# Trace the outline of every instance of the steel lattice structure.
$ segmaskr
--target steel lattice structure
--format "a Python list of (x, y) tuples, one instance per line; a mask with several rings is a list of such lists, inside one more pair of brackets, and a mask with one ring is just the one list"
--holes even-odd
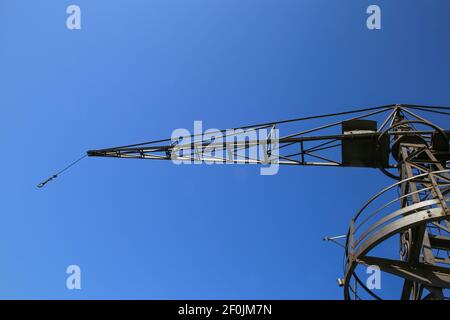
[[(295, 165), (303, 166), (361, 167), (378, 169), (396, 182), (372, 197), (352, 219), (346, 238), (345, 251), (344, 278), (340, 280), (346, 299), (383, 298), (382, 291), (371, 289), (362, 281), (361, 273), (368, 266), (377, 266), (383, 273), (395, 279), (391, 283), (399, 283), (399, 297), (403, 299), (444, 299), (450, 284), (450, 211), (449, 207), (450, 175), (449, 163), (450, 159), (449, 145), (450, 131), (442, 127), (448, 125), (450, 107), (438, 107), (411, 105), (388, 105), (384, 106), (318, 116), (286, 120), (211, 132), (207, 135), (194, 135), (111, 148), (88, 151), (87, 155), (93, 157), (103, 157), (231, 163)], [(437, 114), (442, 122), (440, 126), (427, 120), (423, 114)], [(268, 131), (266, 139), (260, 139), (252, 133), (263, 129)], [(251, 157), (259, 153), (263, 157)], [(258, 153), (250, 153), (256, 148)], [(399, 250), (391, 252), (396, 246)]]

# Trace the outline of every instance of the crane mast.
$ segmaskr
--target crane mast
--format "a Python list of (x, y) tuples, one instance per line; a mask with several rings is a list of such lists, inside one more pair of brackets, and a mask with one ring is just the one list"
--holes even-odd
[[(398, 297), (402, 299), (444, 299), (450, 288), (450, 192), (449, 146), (450, 131), (424, 118), (421, 114), (439, 115), (444, 125), (449, 125), (450, 107), (439, 107), (397, 104), (317, 116), (285, 120), (241, 127), (230, 130), (219, 130), (205, 134), (184, 136), (130, 145), (87, 151), (89, 157), (104, 157), (195, 162), (294, 165), (303, 166), (354, 167), (378, 169), (388, 177), (394, 179), (395, 183), (387, 187), (371, 198), (352, 219), (346, 237), (344, 275), (339, 282), (343, 286), (345, 299), (383, 299), (393, 288), (380, 289), (369, 285), (363, 279), (367, 266), (375, 266), (380, 272), (394, 278), (393, 285), (398, 283)], [(266, 132), (265, 138), (253, 134), (262, 130)]]

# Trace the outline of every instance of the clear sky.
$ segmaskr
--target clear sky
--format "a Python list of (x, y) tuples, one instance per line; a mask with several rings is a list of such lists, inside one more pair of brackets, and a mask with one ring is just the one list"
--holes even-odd
[[(276, 176), (260, 176), (256, 166), (176, 166), (169, 162), (89, 158), (40, 190), (36, 184), (88, 150), (169, 137), (174, 128), (192, 128), (194, 120), (202, 120), (206, 127), (221, 128), (393, 103), (450, 105), (450, 1), (312, 0), (112, 0), (43, 1), (0, 0), (0, 138), (2, 149), (0, 176), (0, 298), (59, 298), (194, 299), (198, 298), (340, 299), (343, 295), (335, 280), (342, 275), (342, 250), (322, 241), (323, 236), (346, 233), (349, 220), (371, 195), (392, 182), (376, 170), (331, 168), (283, 167)], [(377, 3), (382, 9), (382, 30), (371, 31), (366, 28), (366, 7)], [(66, 7), (71, 4), (80, 5), (82, 13), (81, 31), (66, 29)], [(66, 268), (74, 263), (82, 269), (82, 290), (66, 289)]]

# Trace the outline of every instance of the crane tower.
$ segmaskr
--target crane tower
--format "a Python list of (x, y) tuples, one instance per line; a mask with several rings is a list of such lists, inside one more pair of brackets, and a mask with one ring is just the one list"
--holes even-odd
[[(450, 169), (449, 130), (445, 128), (449, 123), (450, 107), (444, 107), (397, 104), (317, 116), (278, 121), (235, 128), (250, 132), (267, 128), (269, 132), (266, 140), (241, 138), (237, 135), (231, 139), (217, 139), (217, 135), (180, 137), (176, 139), (165, 139), (124, 146), (88, 151), (87, 156), (95, 157), (130, 158), (160, 160), (202, 161), (228, 163), (295, 165), (302, 166), (354, 167), (376, 169), (395, 182), (369, 199), (352, 218), (346, 235), (343, 274), (339, 281), (343, 288), (345, 299), (375, 299), (392, 298), (389, 294), (396, 293), (398, 298), (415, 300), (428, 299), (445, 299), (450, 287)], [(368, 266), (375, 266), (388, 281), (382, 289), (369, 287), (364, 280)], [(261, 159), (249, 156), (253, 147), (263, 151), (264, 155)], [(426, 115), (435, 116), (440, 124), (434, 123), (426, 119)], [(236, 134), (225, 130), (220, 130), (216, 132), (224, 136)], [(215, 153), (205, 156), (205, 149), (213, 149)], [(280, 133), (275, 138), (275, 130)]]

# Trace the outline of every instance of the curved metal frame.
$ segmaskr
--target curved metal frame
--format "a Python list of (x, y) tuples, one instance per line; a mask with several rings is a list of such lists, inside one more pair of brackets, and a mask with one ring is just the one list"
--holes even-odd
[[(384, 189), (367, 201), (354, 218), (347, 234), (347, 240), (345, 246), (345, 256), (346, 260), (345, 271), (344, 293), (345, 299), (350, 299), (352, 291), (356, 295), (356, 288), (352, 287), (351, 283), (352, 277), (366, 291), (373, 297), (377, 299), (381, 299), (379, 296), (363, 285), (355, 271), (356, 267), (360, 264), (366, 264), (371, 261), (383, 261), (383, 259), (367, 256), (372, 250), (387, 239), (393, 236), (418, 225), (422, 225), (442, 220), (450, 220), (450, 216), (441, 203), (442, 199), (436, 198), (415, 203), (389, 213), (381, 217), (363, 229), (370, 219), (380, 212), (379, 208), (373, 213), (365, 214), (370, 204), (384, 195), (389, 191), (399, 186), (404, 183), (420, 178), (433, 177), (445, 182), (437, 184), (440, 187), (448, 187), (450, 183), (441, 175), (450, 173), (450, 169), (446, 169), (418, 175), (399, 181)], [(405, 268), (427, 269), (424, 273), (437, 278), (432, 281), (425, 276), (419, 280), (423, 285), (428, 286), (438, 283), (442, 288), (450, 288), (450, 268), (439, 267), (437, 266), (431, 267), (427, 265), (408, 265), (408, 263), (403, 261), (389, 261), (401, 265)], [(384, 205), (380, 208), (384, 208), (400, 200), (405, 196), (400, 196)], [(446, 275), (443, 281), (433, 272)], [(450, 205), (450, 197), (443, 200)], [(399, 271), (396, 275), (402, 277), (406, 277), (406, 274), (402, 275)], [(427, 187), (416, 191), (418, 193), (431, 187)], [(361, 231), (357, 239), (355, 240), (358, 231)]]

